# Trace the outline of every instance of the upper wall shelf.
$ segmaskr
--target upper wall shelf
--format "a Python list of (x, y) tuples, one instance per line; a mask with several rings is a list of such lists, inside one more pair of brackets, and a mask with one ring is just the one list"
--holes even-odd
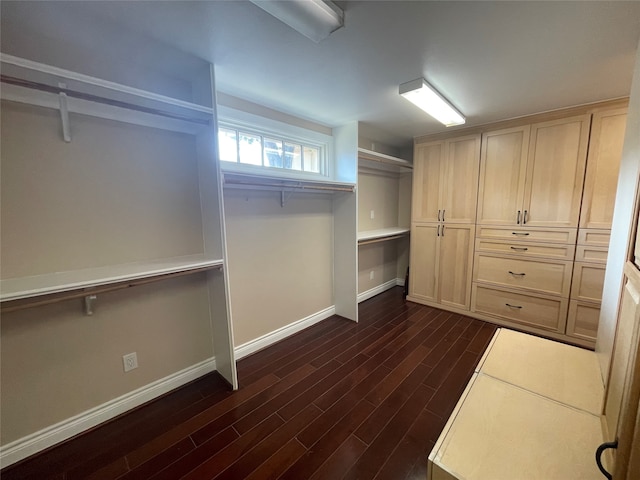
[(193, 134), (212, 127), (214, 111), (211, 106), (200, 105), (55, 67), (0, 53), (2, 87), (0, 91), (1, 99), (64, 111), (156, 128)]
[(393, 240), (408, 235), (410, 231), (410, 227), (390, 227), (381, 229), (358, 232), (358, 245), (364, 245), (370, 243), (377, 243), (383, 241)]
[(400, 173), (407, 173), (412, 171), (413, 167), (412, 163), (403, 159), (362, 148), (358, 148), (358, 166), (374, 169)]
[(160, 280), (167, 277), (219, 268), (223, 267), (223, 260), (207, 258), (203, 254), (193, 255), (110, 266), (85, 269), (24, 277), (6, 279), (0, 281), (0, 302), (9, 302), (56, 294), (81, 291), (81, 294), (75, 296), (79, 297), (95, 293), (94, 289), (90, 291), (84, 290), (126, 283), (129, 287), (131, 282), (148, 283), (151, 279)]
[(250, 189), (265, 189), (281, 191), (310, 191), (330, 193), (339, 192), (354, 193), (356, 188), (355, 184), (341, 182), (314, 180), (306, 180), (280, 177), (268, 175), (246, 174), (227, 172), (223, 172), (223, 183), (225, 187), (230, 187)]

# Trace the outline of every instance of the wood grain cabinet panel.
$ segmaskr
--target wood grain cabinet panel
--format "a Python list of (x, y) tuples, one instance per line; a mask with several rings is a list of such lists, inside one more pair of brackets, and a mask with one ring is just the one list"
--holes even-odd
[(445, 151), (446, 152), (443, 184), (442, 221), (446, 223), (460, 223), (471, 224), (476, 222), (476, 213), (478, 186), (480, 143), (480, 136), (475, 135), (451, 139), (446, 142)]
[(522, 210), (522, 206), (524, 195), (527, 155), (530, 127), (526, 126), (512, 128), (485, 133), (482, 137), (477, 223), (484, 225), (515, 225), (519, 219), (517, 211)]
[(526, 294), (509, 290), (474, 284), (472, 290), (472, 311), (483, 314), (499, 317), (511, 321), (551, 331), (564, 333), (568, 306), (568, 299), (559, 297), (556, 298), (533, 294)]
[(523, 213), (525, 217), (524, 223), (529, 226), (574, 227), (578, 225), (584, 178), (590, 123), (590, 115), (579, 116), (539, 123), (531, 126), (531, 135), (529, 146)]
[(605, 269), (605, 265), (592, 264), (578, 262), (574, 263), (573, 280), (571, 291), (571, 299), (589, 302), (600, 302), (602, 297), (602, 293), (604, 281)]
[(606, 264), (608, 253), (608, 247), (596, 247), (585, 245), (578, 245), (576, 248), (576, 254), (575, 258), (576, 262), (586, 262), (591, 263)]
[(570, 300), (569, 307), (566, 334), (570, 336), (595, 342), (597, 335), (600, 311), (600, 304), (586, 303), (575, 300)]
[(484, 226), (478, 225), (477, 230), (477, 238), (490, 240), (511, 241), (538, 242), (549, 243), (570, 244), (575, 243), (577, 230), (571, 228), (567, 229), (521, 228), (516, 226), (512, 227), (500, 227)]
[(470, 308), (472, 263), (473, 259), (473, 241), (475, 230), (474, 225), (462, 225), (458, 224), (450, 225), (442, 225), (440, 240), (439, 271), (439, 303), (467, 310)]
[(580, 219), (580, 228), (610, 229), (613, 215), (619, 170), (624, 140), (627, 115), (627, 108), (618, 108), (596, 112), (593, 116), (586, 172)]
[(438, 224), (414, 224), (411, 229), (410, 250), (410, 280), (409, 287), (410, 295), (416, 298), (432, 302), (436, 302), (438, 297), (438, 282), (439, 252), (440, 238), (439, 233), (441, 226)]
[(515, 241), (513, 242), (505, 242), (476, 239), (476, 252), (496, 253), (510, 255), (519, 255), (523, 257), (540, 258), (552, 258), (566, 260), (573, 260), (575, 252), (575, 246), (567, 244), (546, 244), (524, 243)]
[(610, 230), (598, 229), (586, 229), (580, 228), (578, 232), (578, 236), (577, 243), (582, 245), (599, 246), (604, 247), (608, 247), (610, 240)]
[(444, 142), (434, 142), (426, 144), (416, 145), (414, 157), (413, 187), (412, 204), (412, 220), (415, 222), (436, 222), (440, 220), (439, 216), (441, 208), (441, 188), (443, 172), (442, 158), (444, 157), (445, 147)]
[(473, 281), (514, 288), (531, 290), (546, 294), (568, 296), (570, 291), (572, 261), (563, 261), (523, 259), (512, 257), (495, 256), (490, 254), (476, 253), (474, 265)]

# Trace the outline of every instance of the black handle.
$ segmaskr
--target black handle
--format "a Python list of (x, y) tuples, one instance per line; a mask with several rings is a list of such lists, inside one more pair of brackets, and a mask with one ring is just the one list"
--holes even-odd
[(526, 236), (530, 235), (530, 233), (520, 232), (512, 232), (513, 235), (521, 235)]
[(505, 305), (511, 308), (514, 308), (519, 309), (523, 308), (522, 306), (518, 306), (509, 304), (510, 303), (505, 303)]
[(517, 273), (510, 271), (508, 273), (515, 276), (524, 276), (527, 274), (523, 273)]
[(521, 211), (519, 209), (517, 212), (517, 224), (520, 224)]
[(618, 441), (617, 440), (613, 442), (606, 442), (600, 445), (597, 449), (595, 455), (596, 462), (598, 467), (601, 472), (608, 480), (613, 480), (613, 475), (606, 471), (602, 464), (601, 457), (604, 451), (612, 448), (617, 449), (618, 445)]
[(443, 209), (442, 212), (442, 221), (445, 221), (445, 211), (447, 211)]
[(526, 251), (529, 249), (526, 247), (515, 247), (511, 246), (510, 248), (514, 250), (522, 251)]
[(440, 214), (441, 210), (439, 208), (438, 213), (438, 221), (440, 221)]
[(442, 227), (441, 236), (444, 237), (445, 227), (445, 225), (442, 225)]
[(528, 214), (527, 210), (524, 210), (523, 220), (523, 224), (526, 224), (527, 222), (527, 212)]
[(440, 236), (440, 224), (438, 224), (437, 231), (437, 236)]

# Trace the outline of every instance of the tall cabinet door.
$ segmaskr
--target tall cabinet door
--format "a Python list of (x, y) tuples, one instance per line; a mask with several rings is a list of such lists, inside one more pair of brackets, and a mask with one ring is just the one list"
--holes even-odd
[[(518, 211), (522, 209), (523, 202), (530, 128), (528, 125), (520, 127), (506, 129), (485, 133), (482, 137), (478, 202), (477, 223), (485, 225), (515, 225), (518, 221)], [(520, 220), (523, 220), (521, 211)]]
[(523, 223), (532, 226), (561, 227), (577, 227), (580, 210), (590, 124), (590, 115), (581, 115), (532, 125), (529, 147), (523, 209), (526, 217)]
[(473, 252), (473, 241), (475, 234), (475, 226), (460, 224), (443, 224), (440, 234), (439, 295), (439, 300), (441, 304), (468, 310), (470, 306)]
[(428, 301), (436, 302), (438, 295), (438, 272), (439, 258), (438, 254), (440, 239), (439, 233), (442, 228), (440, 224), (417, 224), (413, 223), (411, 231), (411, 239), (410, 252), (411, 258), (410, 283), (409, 288), (411, 296)]
[(610, 229), (613, 215), (619, 170), (624, 140), (627, 114), (627, 108), (618, 108), (597, 112), (593, 115), (584, 190), (580, 218), (580, 228), (601, 229)]
[(448, 223), (463, 223), (468, 224), (475, 223), (476, 214), (480, 150), (480, 134), (456, 138), (447, 141), (444, 154), (445, 162), (442, 186), (442, 220)]
[(445, 145), (444, 142), (434, 142), (416, 146), (414, 158), (412, 219), (416, 222), (436, 222), (440, 220), (441, 188), (442, 172)]

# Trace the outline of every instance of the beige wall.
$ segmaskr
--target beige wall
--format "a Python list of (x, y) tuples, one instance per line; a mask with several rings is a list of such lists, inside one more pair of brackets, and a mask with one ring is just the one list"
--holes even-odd
[(203, 251), (195, 141), (193, 136), (76, 115), (70, 117), (72, 141), (66, 144), (61, 138), (59, 113), (53, 110), (2, 101), (1, 116), (2, 163), (1, 168), (1, 250), (2, 278), (8, 278), (198, 253)]
[[(72, 143), (61, 140), (59, 115), (56, 111), (5, 103), (1, 110), (1, 257), (3, 278), (202, 252), (202, 233), (194, 137), (91, 118), (71, 117)], [(83, 316), (81, 299), (2, 315), (0, 326), (1, 376), (1, 441), (3, 445), (78, 414), (213, 356), (207, 281), (201, 274), (99, 295), (93, 317)], [(136, 351), (140, 367), (126, 375), (123, 371), (122, 355)]]
[[(364, 245), (360, 246), (358, 250), (358, 293), (362, 293), (397, 278), (397, 248), (396, 241), (390, 241)], [(370, 272), (374, 272), (374, 278), (370, 279)]]
[(333, 305), (332, 290), (333, 286), (332, 269), (333, 220), (331, 195), (300, 193), (288, 194), (284, 208), (280, 204), (280, 192), (255, 191), (227, 189), (224, 196), (225, 206), (228, 259), (235, 344), (238, 346), (313, 314)]
[[(378, 173), (372, 173), (360, 171), (358, 174), (358, 231), (364, 231), (396, 226), (398, 225), (398, 217), (399, 185), (397, 176), (389, 175), (382, 172)], [(371, 219), (371, 210), (374, 210), (374, 219)]]

